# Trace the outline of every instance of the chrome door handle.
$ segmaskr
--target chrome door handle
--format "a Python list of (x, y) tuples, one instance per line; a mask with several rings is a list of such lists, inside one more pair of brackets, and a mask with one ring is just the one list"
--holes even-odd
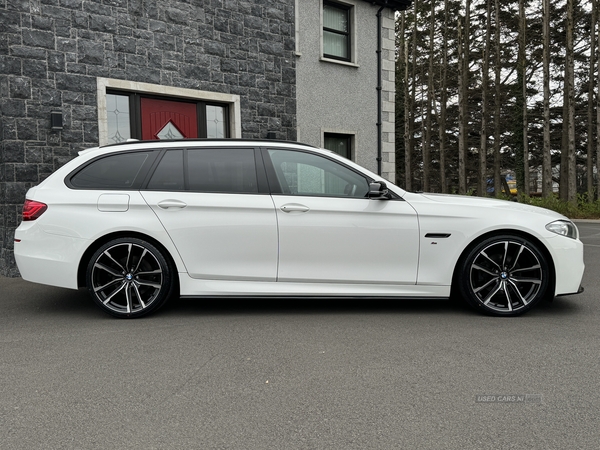
[(157, 204), (159, 208), (167, 210), (170, 209), (182, 209), (186, 207), (187, 205), (186, 203), (178, 200), (170, 199), (169, 200), (165, 200), (161, 201)]
[(298, 204), (287, 204), (280, 207), (280, 209), (284, 212), (288, 213), (293, 212), (307, 212), (311, 209), (310, 208), (304, 205)]

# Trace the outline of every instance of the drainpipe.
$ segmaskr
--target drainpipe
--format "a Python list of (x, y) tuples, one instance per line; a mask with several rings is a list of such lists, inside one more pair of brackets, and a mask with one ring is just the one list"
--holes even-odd
[(376, 15), (377, 17), (377, 51), (376, 49), (377, 57), (377, 88), (376, 86), (377, 94), (377, 140), (377, 174), (381, 176), (382, 172), (382, 30), (381, 32), (382, 25), (382, 16), (381, 14), (385, 6), (381, 6)]

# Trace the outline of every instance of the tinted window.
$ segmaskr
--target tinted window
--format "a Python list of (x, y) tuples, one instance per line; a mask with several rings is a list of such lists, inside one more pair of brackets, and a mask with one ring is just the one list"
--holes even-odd
[(281, 189), (281, 193), (295, 195), (310, 195), (344, 197), (365, 198), (369, 187), (366, 178), (341, 164), (324, 157), (303, 152), (283, 150), (268, 150)]
[(243, 148), (222, 148), (220, 149), (193, 149), (187, 151), (187, 161), (189, 189), (193, 191), (208, 192), (258, 193), (256, 169), (253, 149)]
[(183, 150), (169, 150), (164, 155), (156, 169), (148, 185), (148, 189), (163, 190), (185, 190), (183, 171)]
[(148, 189), (159, 190), (187, 190), (199, 192), (236, 193), (258, 193), (256, 169), (253, 149), (219, 148), (221, 149), (205, 149), (171, 150), (167, 151), (157, 167), (148, 185)]
[(72, 177), (70, 181), (73, 186), (77, 188), (91, 188), (122, 189), (131, 188), (135, 181), (145, 161), (148, 159), (149, 153), (138, 152), (140, 153), (132, 153), (116, 154), (94, 161), (86, 166)]

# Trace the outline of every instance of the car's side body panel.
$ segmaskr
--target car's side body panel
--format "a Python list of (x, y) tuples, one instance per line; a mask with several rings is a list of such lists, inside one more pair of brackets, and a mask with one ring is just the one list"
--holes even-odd
[(542, 244), (551, 256), (555, 269), (555, 295), (576, 293), (580, 286), (584, 271), (583, 254), (583, 245), (581, 241), (558, 235), (545, 229), (545, 225), (562, 217), (554, 212), (492, 199), (465, 198), (458, 196), (448, 196), (406, 193), (405, 199), (414, 206), (419, 215), (421, 245), (418, 284), (432, 284), (451, 285), (454, 270), (465, 248), (483, 236), (491, 234), (506, 234), (517, 233), (534, 238)]
[(279, 261), (278, 280), (285, 282), (410, 284), (416, 284), (419, 246), (418, 225), (415, 210), (405, 201), (387, 201), (360, 199), (274, 195), (279, 227)]
[(180, 274), (180, 294), (185, 297), (254, 296), (260, 297), (279, 296), (339, 297), (360, 297), (433, 298), (447, 298), (450, 294), (450, 286), (414, 285), (361, 283), (329, 283), (321, 282), (317, 283), (285, 282), (262, 282), (194, 279), (185, 274)]
[(175, 192), (144, 191), (141, 194), (146, 200), (169, 234), (179, 252), (190, 278), (211, 279), (261, 281), (275, 281), (277, 274), (277, 263), (278, 249), (276, 216), (272, 200), (269, 195)]
[[(145, 235), (161, 243), (170, 253), (179, 271), (185, 271), (185, 267), (177, 251), (165, 229), (138, 191), (127, 191), (120, 194), (129, 196), (128, 209), (119, 212), (99, 210), (97, 201), (90, 202), (90, 191), (76, 190), (56, 189), (51, 182), (35, 189), (35, 197), (38, 201), (52, 204), (38, 220), (23, 223), (15, 232), (15, 239), (20, 239), (15, 244), (15, 258), (24, 279), (41, 283), (76, 289), (79, 264), (86, 250), (98, 240), (109, 234), (127, 232)], [(106, 192), (100, 191), (93, 191), (94, 200), (99, 198)], [(110, 194), (119, 194), (118, 190)]]

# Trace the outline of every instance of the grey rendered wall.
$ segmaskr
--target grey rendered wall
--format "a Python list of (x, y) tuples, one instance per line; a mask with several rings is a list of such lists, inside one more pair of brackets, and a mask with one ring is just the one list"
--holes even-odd
[[(320, 6), (323, 0), (296, 0), (297, 31), (297, 41), (297, 108), (298, 140), (314, 146), (323, 146), (322, 138), (323, 132), (334, 132), (355, 134), (355, 161), (373, 172), (377, 172), (377, 53), (377, 7), (361, 0), (344, 0), (355, 7), (356, 58), (355, 66), (321, 60), (321, 37)], [(393, 182), (395, 177), (394, 168), (394, 12), (387, 8), (382, 11), (383, 19), (383, 135), (383, 152), (382, 175)]]
[[(242, 138), (265, 138), (267, 131), (275, 131), (277, 138), (296, 140), (296, 99), (294, 41), (294, 0), (169, 0), (0, 0), (0, 222), (0, 275), (18, 275), (12, 252), (14, 231), (20, 220), (20, 212), (26, 191), (85, 148), (98, 145), (97, 77), (102, 77), (240, 95)], [(50, 113), (54, 109), (64, 114), (64, 130), (55, 132), (50, 129)]]

